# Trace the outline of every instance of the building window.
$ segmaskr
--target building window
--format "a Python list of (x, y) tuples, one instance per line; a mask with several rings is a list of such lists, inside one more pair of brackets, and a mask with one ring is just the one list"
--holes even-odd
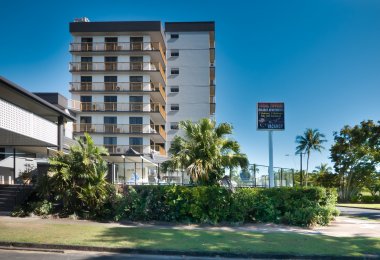
[(173, 130), (178, 130), (179, 128), (178, 122), (171, 122), (170, 125), (170, 129)]
[(178, 57), (179, 55), (179, 51), (177, 50), (172, 50), (171, 53), (171, 57)]
[(104, 140), (104, 145), (116, 145), (117, 143), (117, 138), (115, 137), (104, 137), (103, 142)]
[(144, 152), (143, 149), (143, 138), (139, 137), (130, 137), (129, 140), (129, 147), (133, 149), (139, 153), (143, 153)]
[(173, 93), (178, 93), (179, 91), (179, 87), (177, 86), (174, 86), (170, 87), (170, 92)]
[(171, 71), (171, 75), (179, 75), (179, 68), (172, 68)]
[(93, 42), (93, 38), (89, 37), (82, 37), (81, 40), (81, 49), (79, 50), (84, 51), (92, 51)]
[(104, 96), (104, 102), (107, 103), (116, 103), (117, 101), (117, 96)]
[(138, 124), (142, 125), (143, 123), (143, 118), (141, 117), (129, 117), (129, 124), (134, 125)]
[(171, 34), (170, 37), (172, 39), (178, 39), (179, 38), (179, 34)]
[(116, 111), (117, 109), (117, 96), (104, 96), (104, 110), (107, 111)]
[(172, 112), (173, 111), (179, 111), (179, 104), (171, 104), (170, 108)]
[(5, 158), (5, 148), (0, 148), (0, 160), (6, 159)]
[(92, 76), (81, 76), (80, 90), (83, 91), (88, 91), (92, 90)]
[(117, 117), (109, 116), (105, 116), (104, 119), (104, 124), (110, 125), (113, 124), (117, 124)]

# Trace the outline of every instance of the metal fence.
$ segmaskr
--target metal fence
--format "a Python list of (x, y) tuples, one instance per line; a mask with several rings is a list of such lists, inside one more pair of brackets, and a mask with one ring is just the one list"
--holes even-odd
[[(137, 163), (127, 163), (117, 169), (113, 179), (113, 183), (121, 184), (136, 185), (191, 185), (190, 177), (184, 170), (180, 170), (171, 172), (164, 172), (160, 171), (160, 166), (152, 167), (144, 166)], [(225, 175), (230, 177), (233, 187), (269, 187), (269, 175), (268, 173), (269, 167), (264, 165), (252, 164), (246, 169), (235, 168), (225, 171)], [(274, 167), (274, 179), (275, 187), (293, 187), (295, 183), (295, 173), (294, 169)]]
[[(238, 187), (269, 187), (269, 166), (255, 164), (251, 164), (246, 171), (241, 169), (233, 170), (230, 173), (231, 179), (234, 185)], [(274, 183), (275, 187), (293, 187), (295, 182), (295, 173), (294, 169), (278, 167), (273, 167), (274, 175)]]

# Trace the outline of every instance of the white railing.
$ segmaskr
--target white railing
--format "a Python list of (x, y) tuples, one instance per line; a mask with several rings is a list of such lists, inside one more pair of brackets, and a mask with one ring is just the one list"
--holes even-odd
[(154, 51), (156, 50), (161, 52), (161, 50), (164, 55), (164, 50), (159, 42), (95, 42), (91, 43), (70, 43), (70, 51), (74, 52), (83, 51), (81, 52), (94, 51)]
[(110, 154), (125, 154), (128, 149), (131, 148), (138, 152), (138, 153), (145, 154), (155, 154), (166, 155), (166, 152), (164, 148), (160, 145), (119, 145), (113, 144), (115, 145), (105, 144), (99, 144), (96, 146), (103, 146), (108, 150)]
[(154, 62), (71, 62), (70, 65), (70, 71), (159, 71), (159, 65), (161, 64)]
[(160, 134), (166, 140), (166, 133), (161, 125), (145, 124), (103, 124), (81, 123), (77, 124), (73, 124), (73, 131), (76, 132), (104, 133), (115, 133), (138, 134)]
[(73, 91), (159, 91), (162, 89), (162, 85), (160, 83), (144, 82), (70, 82), (70, 90)]

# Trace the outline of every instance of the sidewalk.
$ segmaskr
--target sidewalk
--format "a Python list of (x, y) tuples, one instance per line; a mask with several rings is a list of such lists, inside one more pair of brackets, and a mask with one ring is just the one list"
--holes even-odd
[(337, 237), (355, 237), (360, 236), (380, 238), (380, 221), (365, 220), (346, 217), (341, 216), (332, 221), (328, 227), (305, 228), (293, 226), (289, 226), (269, 223), (265, 224), (245, 224), (237, 226), (228, 225), (220, 226), (189, 224), (190, 225), (183, 224), (161, 223), (138, 223), (134, 222), (112, 223), (102, 223), (85, 220), (59, 219), (42, 219), (38, 217), (17, 218), (6, 216), (0, 216), (0, 222), (4, 223), (28, 223), (32, 224), (45, 223), (58, 223), (84, 225), (92, 225), (110, 227), (116, 227), (133, 228), (137, 227), (142, 228), (167, 229), (184, 230), (196, 230), (219, 231), (224, 231), (233, 232), (237, 231), (256, 232), (268, 233), (275, 232), (291, 232), (301, 234), (316, 234)]

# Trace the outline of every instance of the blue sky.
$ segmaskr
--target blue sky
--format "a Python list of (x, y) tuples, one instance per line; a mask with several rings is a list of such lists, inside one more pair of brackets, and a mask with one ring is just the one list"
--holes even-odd
[(294, 156), (296, 135), (301, 134), (307, 128), (318, 128), (327, 138), (326, 150), (320, 154), (314, 153), (311, 158), (311, 168), (322, 163), (329, 163), (329, 148), (333, 141), (333, 131), (339, 131), (345, 124), (354, 125), (365, 119), (380, 120), (380, 1), (325, 0), (311, 1), (128, 1), (20, 1), (1, 1), (0, 74), (32, 91), (58, 91), (68, 96), (68, 83), (71, 77), (67, 67), (70, 60), (68, 49), (71, 39), (68, 29), (68, 23), (77, 17), (87, 16), (91, 21), (133, 20), (190, 21), (216, 21), (216, 73), (217, 77), (216, 118), (218, 122), (231, 122), (234, 126), (235, 138), (241, 143), (242, 151), (247, 153), (252, 163), (268, 164), (268, 133), (256, 131), (256, 103), (262, 101), (284, 101), (286, 109), (286, 131), (274, 133), (274, 165), (293, 168), (299, 168), (299, 158)]

